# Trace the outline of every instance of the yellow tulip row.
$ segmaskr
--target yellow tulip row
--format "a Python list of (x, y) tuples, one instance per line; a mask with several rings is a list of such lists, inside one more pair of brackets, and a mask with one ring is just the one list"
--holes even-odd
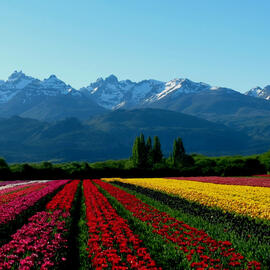
[(204, 205), (212, 207), (217, 207), (229, 212), (233, 212), (254, 217), (270, 220), (270, 188), (266, 187), (259, 187), (217, 184), (191, 181), (159, 178), (134, 178), (130, 179), (112, 178), (114, 179), (104, 178), (107, 181), (111, 181), (115, 180), (136, 185), (182, 197), (188, 200), (197, 202)]

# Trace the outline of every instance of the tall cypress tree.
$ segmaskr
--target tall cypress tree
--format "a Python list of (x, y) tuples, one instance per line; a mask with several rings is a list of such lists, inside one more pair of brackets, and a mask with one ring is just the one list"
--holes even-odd
[(152, 141), (150, 136), (149, 136), (146, 143), (146, 149), (147, 161), (147, 165), (148, 167), (152, 167), (153, 163), (153, 156)]
[(156, 163), (160, 163), (162, 160), (163, 155), (161, 149), (161, 145), (158, 137), (156, 135), (154, 138), (153, 150), (152, 151), (153, 162), (154, 164)]
[(149, 136), (146, 143), (146, 152), (149, 153), (152, 151), (152, 141), (150, 136)]
[(143, 133), (140, 136), (135, 138), (134, 144), (133, 146), (132, 155), (133, 165), (136, 167), (141, 168), (145, 168), (147, 165), (147, 155), (145, 142)]
[(185, 151), (182, 140), (179, 136), (178, 138), (174, 140), (173, 149), (172, 157), (173, 165), (176, 166), (180, 165), (184, 160), (185, 156)]
[(140, 162), (140, 149), (139, 151), (140, 146), (139, 148), (140, 142), (140, 138), (138, 137), (136, 137), (133, 145), (132, 152), (132, 159), (134, 167), (138, 167)]
[(141, 156), (140, 161), (140, 167), (145, 168), (143, 167), (147, 167), (147, 153), (145, 141), (143, 133), (141, 133), (140, 138), (140, 158)]

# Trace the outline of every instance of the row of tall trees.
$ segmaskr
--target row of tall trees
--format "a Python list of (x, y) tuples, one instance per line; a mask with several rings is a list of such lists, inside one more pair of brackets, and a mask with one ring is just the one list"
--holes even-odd
[[(163, 154), (161, 148), (161, 144), (159, 138), (156, 136), (154, 136), (153, 145), (151, 137), (148, 137), (146, 142), (143, 134), (136, 137), (133, 145), (132, 152), (132, 158), (133, 166), (137, 168), (151, 168), (156, 164), (165, 163), (166, 160), (163, 158)], [(179, 167), (188, 160), (185, 150), (181, 137), (179, 137), (174, 140), (172, 153), (167, 161), (175, 167)]]
[(146, 142), (143, 134), (139, 135), (141, 136), (136, 137), (133, 145), (132, 154), (132, 159), (134, 167), (142, 168), (151, 167), (153, 164), (162, 162), (163, 155), (161, 149), (161, 145), (158, 137), (156, 135), (154, 138), (154, 142), (152, 146), (152, 140), (149, 136)]

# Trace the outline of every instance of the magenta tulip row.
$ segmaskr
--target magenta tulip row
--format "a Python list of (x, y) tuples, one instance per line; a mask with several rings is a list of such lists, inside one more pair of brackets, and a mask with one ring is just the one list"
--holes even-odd
[(17, 215), (18, 215), (27, 209), (32, 206), (38, 201), (45, 196), (51, 193), (60, 187), (68, 182), (68, 180), (55, 180), (53, 181), (49, 181), (46, 186), (45, 186), (41, 189), (37, 191), (34, 191), (26, 195), (27, 196), (18, 197), (11, 201), (0, 206), (0, 225), (5, 224), (11, 221), (11, 220), (15, 220)]
[[(63, 189), (55, 195), (47, 205), (47, 211), (38, 212), (28, 220), (28, 223), (22, 226), (16, 233), (11, 236), (12, 240), (0, 248), (0, 269), (17, 269), (22, 270), (39, 269), (44, 270), (53, 269), (63, 263), (67, 258), (63, 256), (68, 248), (67, 238), (65, 233), (68, 232), (70, 224), (70, 210), (72, 206), (79, 182), (79, 179), (66, 184)], [(66, 181), (61, 181), (63, 185)], [(67, 202), (64, 204), (61, 202)]]
[(19, 197), (28, 196), (26, 195), (36, 191), (40, 190), (49, 184), (43, 183), (32, 183), (34, 184), (20, 186), (20, 188), (18, 188), (15, 190), (11, 192), (3, 193), (5, 194), (0, 195), (0, 205), (9, 203), (10, 202)]
[(55, 262), (55, 251), (61, 248), (66, 248), (66, 240), (63, 236), (63, 232), (66, 227), (66, 219), (69, 215), (69, 213), (64, 213), (60, 210), (56, 210), (52, 212), (41, 211), (36, 214), (29, 219), (29, 223), (26, 224), (12, 236), (12, 240), (7, 244), (3, 245), (0, 249), (0, 269), (18, 269), (22, 270), (31, 269), (38, 269), (45, 270), (54, 266)]
[(0, 187), (0, 197), (6, 194), (15, 192), (21, 189), (24, 189), (34, 185), (34, 184), (38, 184), (35, 182), (29, 182), (28, 180), (28, 182), (17, 184), (11, 184), (3, 186)]

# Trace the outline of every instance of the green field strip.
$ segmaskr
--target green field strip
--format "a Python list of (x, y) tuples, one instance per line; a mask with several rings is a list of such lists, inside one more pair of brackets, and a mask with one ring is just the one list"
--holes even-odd
[(77, 231), (78, 233), (76, 237), (76, 248), (77, 250), (75, 251), (78, 257), (78, 264), (76, 269), (81, 270), (89, 270), (93, 269), (91, 265), (91, 262), (87, 255), (89, 255), (87, 251), (89, 235), (88, 231), (86, 213), (86, 209), (85, 200), (83, 192), (83, 186), (81, 181), (80, 190), (80, 195), (79, 210), (78, 208), (79, 214), (79, 219), (77, 223)]

